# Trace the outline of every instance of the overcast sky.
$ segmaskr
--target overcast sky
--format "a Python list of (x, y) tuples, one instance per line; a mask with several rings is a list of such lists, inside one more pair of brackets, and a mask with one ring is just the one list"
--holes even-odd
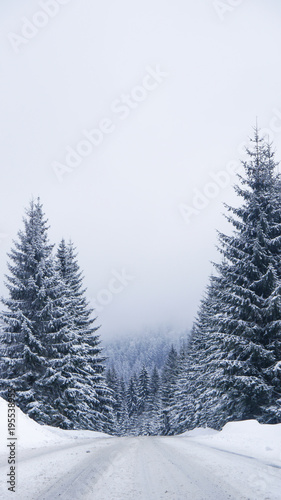
[(50, 239), (54, 243), (71, 238), (78, 249), (80, 266), (84, 271), (89, 298), (96, 308), (102, 336), (107, 337), (165, 325), (174, 328), (190, 328), (212, 269), (210, 261), (220, 259), (216, 249), (216, 229), (231, 231), (223, 217), (223, 202), (236, 203), (232, 187), (236, 177), (232, 172), (241, 156), (241, 145), (251, 134), (257, 116), (260, 127), (274, 140), (277, 159), (281, 158), (281, 4), (276, 0), (228, 0), (217, 2), (209, 0), (149, 0), (135, 1), (57, 0), (0, 0), (1, 35), (1, 155), (0, 294), (7, 294), (3, 282), (8, 252), (22, 224), (23, 211), (33, 197), (40, 196), (50, 225)]

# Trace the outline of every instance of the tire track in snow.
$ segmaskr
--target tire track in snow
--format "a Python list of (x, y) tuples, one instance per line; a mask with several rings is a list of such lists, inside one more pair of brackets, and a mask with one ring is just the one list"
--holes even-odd
[(96, 483), (106, 474), (114, 469), (114, 465), (119, 456), (124, 454), (128, 445), (126, 442), (121, 443), (114, 440), (112, 444), (108, 447), (101, 449), (92, 450), (88, 447), (89, 456), (83, 460), (69, 471), (69, 473), (61, 478), (50, 486), (40, 497), (41, 500), (53, 500), (56, 498), (63, 500), (68, 500), (71, 498), (77, 500), (84, 500), (87, 498), (96, 498), (95, 491)]
[[(280, 469), (269, 466), (255, 459), (204, 445), (182, 437), (116, 437), (88, 439), (83, 442), (25, 452), (17, 464), (18, 481), (16, 494), (12, 495), (15, 500), (113, 500), (275, 500), (280, 500), (281, 482)], [(1, 500), (11, 499), (3, 489), (4, 494), (0, 491)]]
[[(145, 448), (140, 455), (141, 460), (140, 467), (143, 477), (144, 482), (146, 482), (146, 490), (143, 495), (143, 500), (158, 500), (162, 499), (175, 500), (184, 500), (188, 499), (197, 500), (236, 500), (238, 498), (232, 488), (225, 488), (221, 485), (216, 484), (213, 477), (207, 473), (205, 469), (192, 460), (192, 454), (187, 461), (185, 457), (178, 453), (177, 449), (172, 449), (168, 447), (162, 447), (162, 439), (166, 440), (170, 438), (162, 438), (154, 437), (148, 439), (145, 444)], [(240, 500), (243, 500), (241, 496)]]
[[(234, 492), (234, 497), (224, 497), (227, 498), (233, 498), (241, 500), (280, 500), (281, 482), (281, 476), (279, 466), (261, 461), (257, 458), (213, 447), (205, 444), (192, 441), (187, 438), (175, 437), (169, 437), (165, 439), (159, 438), (161, 445), (166, 456), (180, 457), (180, 466), (186, 462), (192, 460), (192, 466), (196, 464), (202, 468), (204, 478), (210, 476), (214, 483), (221, 485), (225, 492)], [(183, 439), (186, 439), (183, 445)], [(169, 452), (166, 448), (170, 448)]]

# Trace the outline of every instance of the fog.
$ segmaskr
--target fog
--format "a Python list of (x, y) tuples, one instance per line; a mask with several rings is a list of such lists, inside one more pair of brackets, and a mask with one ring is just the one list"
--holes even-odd
[(2, 102), (1, 119), (1, 214), (0, 237), (1, 267), (0, 294), (8, 294), (3, 283), (8, 252), (22, 227), (22, 216), (32, 197), (40, 196), (50, 227), (50, 240), (54, 243), (71, 238), (77, 248), (80, 265), (84, 272), (89, 301), (95, 307), (101, 336), (108, 337), (159, 327), (188, 330), (191, 326), (212, 269), (211, 260), (219, 261), (216, 230), (232, 231), (223, 216), (223, 202), (237, 203), (233, 190), (238, 161), (243, 155), (243, 143), (250, 136), (257, 117), (260, 129), (274, 141), (278, 160), (281, 156), (281, 29), (281, 5), (275, 0), (262, 1), (158, 0), (129, 1), (53, 0), (6, 2), (0, 4), (2, 76), (0, 82)]

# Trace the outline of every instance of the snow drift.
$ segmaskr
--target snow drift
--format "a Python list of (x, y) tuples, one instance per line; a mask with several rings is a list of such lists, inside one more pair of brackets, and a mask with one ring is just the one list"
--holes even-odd
[[(16, 410), (16, 430), (17, 444), (18, 448), (30, 448), (61, 444), (66, 443), (73, 439), (79, 439), (101, 437), (109, 437), (108, 435), (99, 432), (78, 430), (64, 430), (44, 425), (40, 425), (26, 415), (18, 408)], [(6, 447), (6, 441), (8, 436), (7, 427), (7, 403), (4, 399), (0, 398), (0, 441), (2, 450), (3, 450), (2, 446)]]
[(260, 459), (270, 463), (281, 464), (281, 424), (261, 424), (255, 420), (240, 421), (230, 422), (225, 425), (221, 431), (217, 431), (207, 428), (200, 428), (185, 432), (182, 436), (211, 447)]

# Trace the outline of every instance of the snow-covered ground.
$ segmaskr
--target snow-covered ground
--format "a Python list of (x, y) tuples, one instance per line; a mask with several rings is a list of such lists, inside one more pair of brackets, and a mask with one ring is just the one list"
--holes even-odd
[(91, 500), (161, 500), (214, 500), (281, 500), (281, 425), (260, 425), (256, 421), (234, 422), (227, 424), (220, 433), (210, 429), (199, 429), (174, 437), (137, 437), (115, 438), (99, 433), (88, 431), (64, 431), (46, 426), (40, 426), (17, 410), (16, 493), (7, 490), (8, 461), (7, 404), (0, 399), (0, 495), (0, 499), (43, 500)]

